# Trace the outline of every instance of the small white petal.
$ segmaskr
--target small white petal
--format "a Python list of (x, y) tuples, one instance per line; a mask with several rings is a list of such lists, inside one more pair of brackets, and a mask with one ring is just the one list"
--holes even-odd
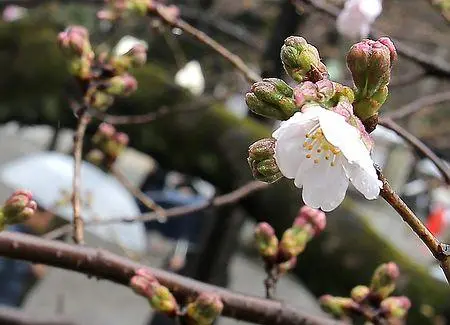
[(294, 183), (296, 187), (301, 188), (302, 188), (305, 183), (305, 179), (309, 176), (310, 171), (314, 166), (313, 160), (311, 159), (307, 159), (306, 156), (306, 152), (302, 157), (303, 159), (299, 165), (297, 165), (297, 170)]
[(201, 95), (204, 91), (205, 85), (205, 80), (202, 71), (200, 63), (197, 61), (190, 61), (181, 69), (176, 73), (175, 78), (175, 83), (184, 88), (188, 89), (192, 94), (197, 96)]
[(366, 198), (372, 200), (377, 198), (379, 194), (382, 183), (378, 178), (374, 167), (368, 168), (368, 166), (361, 166), (355, 163), (350, 163), (346, 162), (344, 166), (346, 173), (350, 180), (357, 190), (363, 194)]
[(113, 51), (114, 54), (119, 56), (124, 55), (130, 51), (133, 47), (139, 44), (143, 45), (146, 48), (148, 48), (148, 44), (144, 41), (136, 38), (132, 36), (126, 36), (122, 37), (116, 45)]
[(321, 160), (314, 168), (310, 169), (309, 175), (305, 179), (302, 196), (305, 204), (315, 208), (320, 208), (325, 211), (330, 211), (335, 209), (344, 200), (348, 185), (348, 179), (340, 162), (337, 160), (335, 166), (331, 166), (329, 161)]

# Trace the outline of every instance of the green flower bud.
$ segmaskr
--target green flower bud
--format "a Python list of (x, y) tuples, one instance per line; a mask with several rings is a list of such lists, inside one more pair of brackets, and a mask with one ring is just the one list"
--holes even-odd
[(69, 63), (69, 71), (72, 75), (81, 79), (86, 79), (90, 77), (91, 73), (91, 60), (86, 57), (79, 57), (81, 58), (76, 58), (72, 59)]
[(357, 99), (372, 97), (375, 92), (389, 84), (392, 64), (397, 56), (393, 43), (387, 38), (383, 38), (377, 41), (369, 40), (364, 40), (356, 44), (351, 47), (347, 56), (347, 65), (352, 75), (355, 86), (357, 89)]
[(324, 295), (319, 298), (319, 302), (322, 308), (327, 312), (337, 317), (341, 317), (354, 309), (355, 309), (359, 306), (350, 298), (340, 297), (336, 297), (329, 295)]
[(293, 92), (292, 88), (280, 79), (270, 78), (254, 83), (250, 92), (246, 94), (246, 102), (249, 108), (255, 113), (267, 117), (281, 120), (285, 120), (292, 116), (295, 113), (296, 109), (295, 103), (293, 97)]
[(403, 296), (398, 297), (389, 297), (383, 300), (380, 305), (382, 313), (388, 318), (403, 319), (406, 315), (411, 306), (411, 303), (408, 297)]
[(262, 222), (256, 226), (254, 234), (255, 244), (261, 255), (265, 258), (272, 258), (272, 259), (276, 258), (278, 251), (278, 238), (276, 237), (274, 229), (266, 222)]
[(296, 256), (303, 252), (305, 248), (307, 243), (312, 237), (311, 228), (305, 227), (302, 228), (298, 227), (293, 227), (287, 229), (284, 233), (280, 242), (279, 248), (282, 256), (286, 259)]
[(14, 224), (21, 223), (29, 219), (35, 212), (37, 208), (36, 202), (32, 200), (32, 193), (28, 191), (24, 190), (18, 190), (11, 195), (6, 201), (1, 211), (2, 217), (1, 223), (3, 228), (7, 224)]
[(130, 281), (130, 287), (138, 294), (145, 297), (149, 300), (150, 305), (156, 310), (165, 314), (169, 316), (174, 316), (178, 314), (179, 308), (177, 303), (174, 297), (166, 287), (162, 286), (152, 274), (147, 270), (142, 268), (137, 270), (135, 274)]
[(273, 183), (283, 177), (276, 163), (274, 156), (275, 151), (274, 151), (276, 140), (272, 138), (266, 138), (258, 141), (253, 144), (249, 147), (249, 153), (248, 162), (253, 174), (254, 178), (264, 182)]
[(395, 280), (399, 277), (400, 273), (397, 264), (390, 262), (385, 264), (380, 265), (375, 271), (372, 277), (370, 288), (373, 294), (377, 296), (381, 299), (384, 299), (390, 295), (395, 289)]
[(207, 325), (212, 324), (217, 317), (222, 313), (223, 308), (223, 304), (219, 296), (215, 294), (211, 293), (201, 293), (193, 303), (188, 304), (186, 311), (186, 314), (191, 323), (198, 325)]
[(327, 77), (327, 67), (321, 62), (319, 54), (315, 47), (307, 43), (303, 37), (291, 36), (284, 41), (284, 44), (281, 49), (281, 60), (286, 71), (295, 81), (300, 82), (309, 80), (315, 82)]
[(104, 111), (106, 110), (112, 105), (114, 101), (114, 97), (113, 96), (102, 91), (95, 91), (87, 99), (89, 107), (91, 107), (100, 111)]
[(368, 296), (370, 294), (370, 290), (367, 286), (361, 285), (354, 287), (351, 291), (350, 295), (353, 300), (358, 303), (360, 303), (364, 301)]
[(86, 156), (86, 160), (93, 164), (97, 166), (101, 166), (103, 164), (105, 157), (105, 156), (102, 151), (97, 149), (93, 149), (88, 152)]
[(105, 91), (109, 94), (119, 96), (127, 96), (136, 91), (137, 87), (137, 80), (132, 76), (128, 74), (116, 76), (108, 80)]

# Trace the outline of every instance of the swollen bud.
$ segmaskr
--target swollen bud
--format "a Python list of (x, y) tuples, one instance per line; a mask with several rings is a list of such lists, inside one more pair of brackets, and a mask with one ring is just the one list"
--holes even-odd
[(169, 316), (173, 316), (177, 315), (179, 310), (178, 305), (174, 297), (167, 288), (161, 285), (157, 280), (150, 272), (145, 269), (138, 269), (135, 274), (130, 281), (130, 287), (138, 294), (145, 297), (149, 300), (150, 305), (156, 310), (165, 314)]
[(278, 271), (281, 275), (282, 274), (286, 273), (294, 268), (297, 264), (297, 258), (296, 256), (292, 256), (288, 261), (280, 263), (277, 265)]
[(222, 313), (223, 308), (223, 304), (219, 296), (215, 294), (211, 293), (201, 293), (194, 302), (188, 304), (186, 311), (186, 315), (189, 323), (200, 325), (208, 325), (212, 324), (217, 317)]
[(292, 116), (295, 113), (296, 109), (295, 103), (293, 97), (293, 89), (282, 80), (274, 78), (267, 78), (253, 84), (250, 92), (246, 94), (246, 102), (249, 108), (255, 113), (267, 117), (282, 120), (286, 120)]
[(383, 300), (380, 305), (382, 313), (388, 318), (401, 319), (405, 317), (407, 313), (411, 306), (411, 303), (408, 297), (403, 296), (398, 297), (389, 297)]
[(102, 91), (96, 91), (89, 95), (91, 96), (86, 99), (86, 100), (89, 106), (90, 107), (96, 109), (100, 111), (105, 111), (112, 105), (114, 101), (114, 97), (113, 96)]
[(291, 36), (284, 40), (284, 44), (281, 49), (281, 60), (286, 71), (295, 81), (300, 82), (309, 80), (315, 82), (320, 80), (328, 76), (327, 69), (325, 65), (321, 62), (319, 54), (315, 47), (307, 43), (303, 37)]
[(377, 296), (381, 299), (384, 299), (390, 295), (395, 289), (395, 282), (400, 274), (398, 266), (394, 262), (390, 262), (385, 264), (380, 265), (375, 271), (372, 277), (370, 288), (373, 294)]
[(319, 298), (319, 302), (322, 308), (327, 312), (332, 314), (337, 317), (343, 316), (354, 309), (358, 308), (358, 304), (350, 298), (340, 297), (336, 297), (329, 295), (324, 295)]
[(1, 211), (2, 219), (1, 223), (3, 226), (9, 224), (14, 224), (21, 223), (29, 219), (35, 212), (37, 208), (36, 202), (32, 200), (32, 193), (28, 191), (24, 190), (18, 190), (11, 195), (6, 201)]
[(397, 56), (395, 48), (392, 42), (387, 38), (381, 38), (380, 40), (376, 41), (366, 39), (352, 46), (347, 55), (347, 65), (352, 75), (355, 86), (357, 89), (357, 97), (360, 98), (370, 97), (381, 88), (387, 86), (390, 80), (391, 67)]
[(58, 44), (65, 53), (69, 55), (74, 56), (85, 57), (89, 59), (92, 59), (94, 55), (89, 40), (89, 36), (88, 31), (85, 27), (81, 26), (70, 26), (64, 31), (59, 33), (57, 38)]
[(364, 301), (368, 296), (370, 294), (370, 290), (367, 286), (361, 285), (354, 287), (351, 291), (350, 295), (353, 300), (358, 303), (360, 303)]
[(286, 230), (283, 234), (282, 238), (280, 242), (279, 248), (281, 256), (286, 260), (294, 256), (297, 256), (304, 251), (305, 248), (308, 241), (312, 238), (311, 233), (307, 228), (291, 227)]
[(283, 177), (277, 165), (274, 157), (276, 140), (273, 138), (266, 138), (258, 141), (252, 144), (249, 148), (249, 153), (248, 162), (253, 174), (254, 178), (261, 181), (269, 183), (273, 183)]
[(293, 226), (300, 229), (305, 228), (311, 229), (311, 236), (316, 236), (324, 230), (326, 226), (326, 216), (324, 212), (318, 209), (312, 208), (306, 205), (301, 207), (298, 215), (294, 221)]
[(262, 222), (256, 226), (254, 234), (255, 244), (261, 255), (265, 258), (275, 258), (278, 252), (278, 238), (276, 237), (274, 229), (266, 222)]
[(136, 91), (137, 87), (137, 80), (132, 76), (128, 74), (116, 76), (108, 80), (105, 91), (109, 94), (119, 96), (127, 96)]

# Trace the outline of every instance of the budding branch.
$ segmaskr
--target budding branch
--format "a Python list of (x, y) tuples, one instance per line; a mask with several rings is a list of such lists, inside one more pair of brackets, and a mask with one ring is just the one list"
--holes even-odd
[(53, 266), (74, 271), (128, 286), (131, 278), (139, 268), (146, 268), (157, 278), (160, 283), (168, 288), (178, 300), (185, 302), (203, 292), (213, 292), (220, 297), (224, 305), (223, 316), (234, 318), (240, 320), (259, 324), (284, 325), (296, 325), (300, 324), (309, 325), (338, 325), (342, 323), (328, 319), (309, 315), (281, 302), (240, 294), (218, 287), (210, 285), (162, 270), (145, 266), (106, 251), (44, 239), (29, 235), (16, 233), (4, 232), (0, 234), (0, 255), (7, 257)]

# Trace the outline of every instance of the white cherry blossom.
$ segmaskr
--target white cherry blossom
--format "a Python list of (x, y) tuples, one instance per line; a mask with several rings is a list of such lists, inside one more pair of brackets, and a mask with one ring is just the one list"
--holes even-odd
[(194, 60), (189, 62), (175, 74), (175, 83), (184, 88), (188, 89), (193, 95), (197, 96), (201, 95), (204, 91), (205, 87), (205, 80), (202, 71), (200, 63)]
[(299, 188), (303, 188), (302, 193), (303, 201), (312, 208), (320, 208), (325, 211), (330, 211), (336, 208), (343, 200), (350, 181), (355, 187), (360, 192), (368, 199), (374, 199), (378, 197), (382, 183), (378, 179), (369, 151), (362, 140), (359, 130), (345, 121), (344, 117), (332, 111), (323, 108), (317, 104), (311, 104), (301, 112), (295, 113), (289, 120), (282, 122), (279, 128), (272, 135), (277, 141), (275, 147), (275, 159), (282, 174), (289, 179), (294, 179), (295, 185)]
[(347, 0), (343, 9), (339, 15), (336, 22), (336, 26), (339, 33), (351, 39), (357, 39), (366, 38), (368, 35), (370, 30), (370, 26), (381, 13), (382, 9), (382, 0)]

